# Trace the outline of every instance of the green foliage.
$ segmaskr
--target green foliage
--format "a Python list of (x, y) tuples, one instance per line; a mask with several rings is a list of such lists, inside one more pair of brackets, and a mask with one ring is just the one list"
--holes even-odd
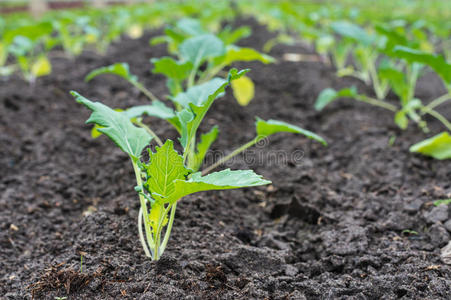
[(430, 156), (436, 159), (442, 160), (447, 159), (451, 159), (451, 137), (448, 132), (443, 132), (433, 137), (429, 138), (414, 145), (410, 147), (410, 152), (414, 152), (424, 154), (422, 155)]
[(335, 89), (329, 88), (323, 90), (319, 95), (315, 103), (315, 108), (317, 111), (321, 111), (326, 106), (335, 100), (341, 98), (345, 98), (347, 97), (352, 98), (357, 96), (357, 90), (353, 87), (351, 88), (347, 88), (336, 91)]
[(123, 78), (124, 79), (130, 82), (137, 82), (137, 76), (131, 74), (129, 69), (129, 65), (126, 63), (116, 63), (114, 64), (109, 66), (103, 67), (98, 68), (92, 71), (85, 77), (85, 81), (89, 81), (98, 76), (104, 74), (113, 74)]

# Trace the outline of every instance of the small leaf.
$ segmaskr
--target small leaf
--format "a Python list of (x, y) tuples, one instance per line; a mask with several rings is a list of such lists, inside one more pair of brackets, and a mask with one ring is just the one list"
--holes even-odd
[(184, 166), (183, 157), (179, 155), (175, 149), (171, 140), (167, 140), (162, 147), (156, 147), (156, 152), (149, 151), (150, 160), (149, 163), (144, 165), (144, 169), (146, 170), (147, 178), (144, 186), (151, 194), (154, 199), (159, 203), (166, 203), (168, 198), (174, 193), (174, 180), (185, 180), (185, 176), (191, 172)]
[(85, 81), (89, 81), (93, 79), (95, 77), (102, 74), (113, 74), (121, 77), (128, 81), (133, 82), (137, 82), (138, 79), (137, 76), (131, 74), (129, 69), (129, 65), (126, 63), (115, 63), (115, 64), (108, 66), (98, 68), (92, 71), (85, 77)]
[(438, 160), (451, 159), (451, 137), (448, 132), (444, 132), (435, 136), (420, 142), (410, 147), (409, 152), (415, 152), (420, 153), (427, 156), (430, 156)]
[(94, 125), (91, 130), (91, 137), (95, 139), (101, 136), (102, 134), (103, 133), (98, 130), (105, 127), (103, 127), (98, 125), (99, 124), (94, 124)]
[(370, 35), (363, 29), (359, 26), (355, 24), (345, 21), (337, 21), (339, 22), (334, 22), (331, 24), (331, 28), (337, 33), (345, 37), (350, 38), (354, 40), (359, 43), (363, 43), (363, 44), (368, 46), (369, 45), (373, 42), (374, 38)]
[(447, 205), (451, 204), (451, 199), (440, 199), (442, 200), (437, 200), (432, 203), (436, 206), (443, 205)]
[(270, 120), (266, 121), (257, 117), (256, 124), (256, 130), (258, 136), (263, 138), (276, 133), (281, 132), (289, 132), (301, 134), (309, 138), (317, 141), (323, 144), (323, 145), (327, 145), (327, 142), (323, 138), (316, 134), (310, 131), (304, 129), (297, 126), (292, 125), (282, 121)]
[(126, 110), (125, 109), (125, 113), (130, 119), (140, 117), (143, 115), (146, 115), (163, 119), (170, 119), (176, 116), (174, 111), (170, 108), (166, 106), (163, 102), (155, 100), (150, 105), (146, 105), (134, 106)]
[(408, 102), (409, 88), (404, 72), (402, 72), (392, 67), (388, 66), (381, 66), (378, 71), (378, 74), (382, 80), (383, 79), (388, 80), (389, 83), (394, 92), (395, 92), (404, 104)]
[[(202, 84), (191, 87), (185, 92), (179, 93), (173, 100), (177, 103), (184, 107), (188, 107), (190, 103), (197, 106), (201, 106), (207, 101), (209, 96), (212, 94), (227, 82), (225, 79), (219, 78), (214, 78), (209, 81)], [(221, 92), (218, 97), (222, 96)]]
[(244, 76), (239, 79), (232, 81), (231, 86), (233, 90), (233, 93), (238, 103), (242, 106), (247, 106), (254, 96), (254, 84), (250, 78), (246, 76)]
[(404, 130), (407, 128), (409, 120), (408, 119), (405, 111), (403, 110), (399, 110), (401, 111), (396, 112), (394, 120), (397, 125), (402, 129)]
[(84, 105), (92, 111), (90, 118), (85, 123), (93, 123), (103, 127), (97, 130), (106, 135), (123, 151), (131, 156), (135, 160), (139, 158), (143, 149), (149, 144), (152, 138), (144, 129), (135, 127), (123, 112), (118, 112), (99, 102), (93, 102), (85, 98), (72, 90), (71, 94), (75, 97), (76, 101)]
[(155, 74), (162, 74), (169, 78), (179, 81), (186, 79), (188, 77), (193, 66), (191, 62), (188, 61), (184, 62), (179, 62), (170, 57), (163, 57), (156, 59), (151, 59), (151, 61), (154, 65), (152, 72)]
[(339, 98), (346, 97), (353, 98), (357, 96), (358, 96), (357, 91), (355, 87), (350, 87), (352, 88), (346, 88), (339, 91), (334, 90), (336, 89), (328, 88), (324, 89), (319, 95), (315, 103), (315, 110), (320, 111), (326, 106), (330, 103)]
[(234, 46), (228, 46), (225, 56), (219, 58), (215, 60), (216, 64), (230, 65), (234, 62), (241, 61), (259, 61), (266, 64), (275, 62), (274, 58), (268, 55), (259, 52), (254, 49), (250, 48), (241, 48)]
[(214, 126), (209, 132), (202, 135), (200, 141), (197, 145), (197, 151), (194, 157), (194, 161), (191, 163), (190, 161), (191, 168), (196, 171), (200, 168), (211, 145), (217, 138), (219, 131), (217, 126)]
[(215, 172), (205, 176), (201, 176), (201, 172), (199, 172), (192, 174), (189, 180), (176, 180), (174, 183), (174, 192), (168, 200), (173, 203), (185, 196), (196, 192), (212, 190), (222, 190), (256, 186), (270, 184), (272, 181), (265, 180), (259, 175), (255, 174), (252, 170), (243, 170), (231, 171), (230, 168), (219, 172)]
[(242, 26), (234, 30), (231, 30), (231, 27), (227, 27), (218, 34), (218, 37), (223, 41), (225, 45), (229, 45), (233, 44), (238, 41), (249, 36), (251, 36), (250, 35), (252, 31), (250, 27), (246, 26)]
[(218, 38), (211, 34), (205, 34), (186, 39), (180, 46), (179, 49), (181, 57), (186, 60), (191, 62), (193, 64), (194, 68), (198, 68), (204, 61), (210, 58), (223, 55), (225, 51), (225, 47), (223, 42)]
[(44, 76), (50, 74), (52, 70), (52, 68), (50, 62), (46, 56), (40, 56), (37, 60), (31, 67), (31, 73), (36, 77)]

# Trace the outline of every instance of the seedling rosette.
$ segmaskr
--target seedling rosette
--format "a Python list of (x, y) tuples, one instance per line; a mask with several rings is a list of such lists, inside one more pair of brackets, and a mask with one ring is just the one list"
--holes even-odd
[[(175, 101), (182, 108), (176, 112), (160, 103), (159, 112), (153, 107), (134, 107), (129, 110), (121, 111), (114, 110), (99, 102), (93, 102), (73, 91), (72, 94), (78, 102), (84, 105), (93, 112), (87, 122), (95, 124), (98, 131), (109, 137), (121, 150), (129, 155), (136, 177), (136, 190), (139, 196), (140, 206), (138, 217), (138, 229), (140, 241), (146, 255), (153, 260), (158, 260), (166, 249), (174, 221), (177, 203), (184, 197), (197, 192), (213, 190), (224, 190), (265, 185), (271, 183), (250, 170), (233, 170), (227, 169), (217, 172), (209, 173), (232, 157), (252, 146), (262, 139), (279, 132), (289, 132), (301, 134), (326, 145), (325, 140), (312, 132), (284, 122), (273, 120), (265, 121), (258, 118), (256, 122), (256, 137), (224, 158), (206, 169), (199, 171), (207, 151), (218, 136), (218, 130), (216, 126), (209, 132), (201, 136), (201, 140), (196, 145), (196, 137), (199, 126), (207, 112), (217, 98), (224, 93), (227, 86), (234, 80), (241, 78), (249, 70), (239, 71), (232, 69), (229, 74), (227, 79), (217, 79), (215, 84), (195, 86), (185, 93), (181, 93)], [(135, 110), (138, 114), (147, 109), (150, 115), (165, 118), (178, 129), (180, 136), (179, 140), (184, 152), (180, 155), (174, 148), (173, 140), (167, 140), (163, 143), (149, 128), (136, 127), (131, 120), (130, 111)], [(147, 148), (149, 159), (146, 163), (142, 161), (142, 153), (149, 144), (155, 140), (158, 144), (153, 152)]]

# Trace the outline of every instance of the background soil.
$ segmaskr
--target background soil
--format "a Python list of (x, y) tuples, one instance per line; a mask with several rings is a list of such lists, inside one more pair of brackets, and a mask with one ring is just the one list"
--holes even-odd
[[(87, 52), (73, 62), (55, 56), (53, 75), (40, 79), (33, 88), (17, 77), (0, 83), (0, 299), (29, 299), (34, 288), (36, 298), (49, 299), (66, 296), (70, 299), (367, 299), (384, 298), (451, 299), (451, 268), (440, 261), (440, 248), (447, 244), (450, 234), (444, 224), (451, 216), (447, 206), (433, 207), (432, 200), (451, 197), (451, 164), (447, 161), (438, 161), (408, 153), (408, 146), (426, 137), (413, 126), (403, 132), (397, 129), (389, 112), (350, 101), (338, 101), (320, 113), (314, 111), (313, 103), (322, 88), (355, 85), (364, 92), (366, 87), (350, 79), (337, 79), (332, 68), (317, 62), (284, 62), (283, 53), (312, 53), (302, 45), (275, 47), (271, 54), (279, 60), (276, 64), (245, 63), (236, 66), (252, 68), (250, 75), (256, 85), (256, 98), (244, 109), (229, 95), (216, 101), (201, 130), (206, 131), (214, 124), (219, 124), (221, 131), (213, 150), (231, 150), (253, 137), (255, 116), (284, 120), (317, 132), (328, 140), (329, 146), (325, 147), (299, 136), (281, 134), (271, 137), (269, 144), (260, 145), (247, 155), (255, 160), (239, 158), (226, 166), (233, 168), (251, 168), (274, 182), (271, 186), (230, 191), (200, 193), (185, 198), (180, 202), (169, 246), (160, 262), (152, 262), (144, 256), (137, 235), (136, 223), (139, 204), (134, 190), (133, 171), (127, 157), (105, 137), (93, 140), (90, 136), (90, 126), (83, 124), (90, 112), (73, 100), (67, 91), (75, 90), (87, 97), (117, 108), (146, 103), (146, 99), (122, 80), (106, 76), (85, 84), (83, 78), (93, 68), (120, 61), (128, 62), (133, 73), (138, 75), (153, 92), (161, 97), (167, 93), (163, 77), (150, 74), (149, 58), (167, 55), (165, 46), (148, 47), (149, 38), (162, 32), (155, 32), (137, 40), (125, 39), (111, 48), (106, 58)], [(417, 95), (428, 101), (444, 92), (439, 79), (427, 73), (418, 86)], [(240, 44), (259, 48), (273, 35), (249, 19), (239, 23), (253, 26), (253, 35)], [(175, 139), (177, 134), (164, 123), (151, 119), (151, 123), (159, 135)], [(288, 154), (286, 161), (271, 161), (271, 155), (281, 150)], [(438, 123), (430, 121), (433, 133), (442, 131)], [(449, 105), (441, 110), (444, 115), (451, 116)], [(301, 161), (290, 154), (303, 152)], [(403, 234), (404, 229), (413, 230), (419, 234)], [(394, 145), (388, 146), (391, 135), (396, 137)], [(83, 270), (79, 273), (81, 253)]]

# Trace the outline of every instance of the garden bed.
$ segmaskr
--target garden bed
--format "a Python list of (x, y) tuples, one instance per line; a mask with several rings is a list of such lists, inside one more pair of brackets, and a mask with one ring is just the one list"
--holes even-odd
[[(413, 126), (402, 132), (393, 122), (393, 115), (386, 111), (353, 101), (339, 101), (318, 114), (312, 107), (321, 90), (328, 87), (340, 88), (353, 84), (366, 93), (372, 93), (356, 80), (336, 78), (333, 68), (319, 62), (287, 62), (282, 59), (285, 53), (313, 54), (303, 46), (276, 46), (270, 54), (279, 60), (277, 64), (244, 63), (236, 66), (253, 70), (248, 74), (256, 84), (256, 97), (246, 108), (239, 106), (229, 92), (227, 96), (218, 100), (207, 116), (204, 132), (214, 124), (219, 124), (221, 137), (212, 150), (233, 149), (253, 137), (254, 115), (267, 119), (280, 119), (322, 134), (330, 144), (326, 147), (300, 136), (280, 134), (270, 138), (270, 143), (260, 145), (247, 154), (256, 159), (236, 159), (227, 168), (251, 168), (274, 183), (270, 186), (240, 190), (202, 193), (186, 197), (179, 204), (170, 243), (161, 261), (153, 262), (145, 257), (137, 237), (136, 222), (140, 203), (134, 190), (133, 171), (126, 156), (105, 137), (91, 139), (89, 126), (83, 124), (90, 113), (74, 101), (67, 91), (75, 90), (89, 98), (116, 107), (145, 104), (147, 100), (124, 81), (111, 77), (100, 77), (87, 84), (83, 77), (94, 68), (117, 62), (128, 62), (131, 68), (156, 95), (167, 94), (164, 77), (150, 73), (149, 58), (167, 55), (165, 46), (148, 46), (149, 38), (162, 32), (153, 32), (138, 40), (125, 39), (111, 47), (106, 58), (87, 52), (72, 61), (55, 56), (52, 60), (53, 74), (39, 79), (33, 88), (17, 77), (0, 83), (0, 191), (0, 294), (6, 299), (40, 298), (49, 299), (66, 296), (70, 299), (243, 299), (395, 298), (449, 299), (451, 295), (451, 270), (440, 259), (440, 249), (449, 242), (449, 233), (443, 224), (450, 219), (448, 206), (434, 207), (432, 201), (451, 197), (451, 164), (408, 153), (409, 146), (427, 137)], [(444, 93), (439, 79), (430, 73), (420, 80), (416, 94), (428, 101)], [(259, 49), (273, 35), (250, 20), (239, 21), (253, 26), (253, 35), (239, 44)], [(158, 133), (169, 132), (173, 140), (178, 134), (162, 121), (151, 120)], [(270, 154), (285, 150), (285, 160), (271, 161)], [(440, 125), (431, 119), (430, 126), (434, 133), (439, 132)], [(451, 116), (451, 108), (448, 104), (441, 111), (444, 116)], [(392, 146), (388, 144), (392, 136), (397, 136)]]

